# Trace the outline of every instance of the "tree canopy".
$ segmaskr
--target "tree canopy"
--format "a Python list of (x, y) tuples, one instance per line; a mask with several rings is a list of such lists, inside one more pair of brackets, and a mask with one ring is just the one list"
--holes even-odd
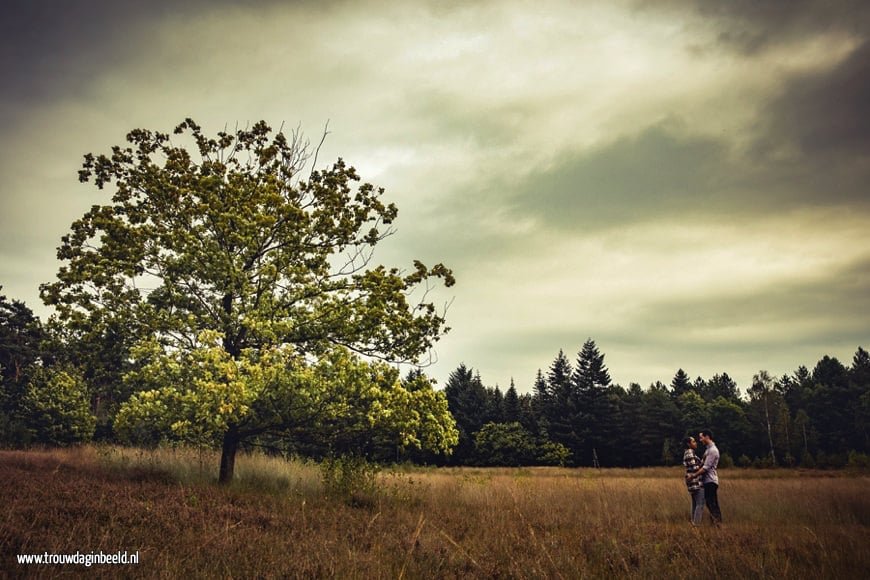
[[(291, 354), (299, 360), (313, 361), (343, 351), (386, 360), (417, 363), (446, 330), (444, 312), (425, 299), (434, 279), (441, 279), (447, 287), (455, 283), (451, 271), (440, 263), (430, 268), (416, 260), (408, 271), (371, 265), (375, 246), (391, 234), (397, 207), (382, 200), (383, 190), (364, 182), (341, 158), (328, 169), (303, 171), (311, 154), (299, 136), (275, 132), (262, 120), (249, 128), (208, 136), (189, 118), (174, 129), (179, 145), (168, 134), (140, 129), (128, 133), (126, 147), (114, 146), (110, 154), (86, 155), (79, 178), (100, 188), (113, 187), (111, 203), (93, 206), (63, 237), (57, 256), (62, 262), (56, 281), (41, 286), (42, 299), (56, 309), (58, 319), (74, 332), (91, 333), (119, 324), (163, 351), (167, 364), (180, 352), (219, 359), (224, 364), (249, 365)], [(213, 383), (219, 375), (225, 399), (216, 407), (234, 411), (210, 416), (223, 433), (222, 482), (231, 477), (234, 453), (245, 434), (242, 417), (270, 387), (256, 388), (248, 381), (240, 396), (229, 374), (208, 374), (184, 376), (186, 388)], [(177, 402), (167, 390), (151, 390), (170, 410)], [(219, 340), (221, 352), (215, 352), (214, 340)]]

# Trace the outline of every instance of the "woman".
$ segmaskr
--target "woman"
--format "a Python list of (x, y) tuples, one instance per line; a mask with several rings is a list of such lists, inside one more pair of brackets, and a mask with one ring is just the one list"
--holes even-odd
[(691, 522), (694, 527), (700, 525), (703, 513), (703, 509), (705, 504), (704, 490), (699, 477), (691, 475), (701, 467), (702, 463), (695, 453), (697, 446), (697, 442), (693, 437), (689, 436), (683, 440), (685, 450), (683, 459), (683, 463), (686, 469), (685, 481), (692, 500)]

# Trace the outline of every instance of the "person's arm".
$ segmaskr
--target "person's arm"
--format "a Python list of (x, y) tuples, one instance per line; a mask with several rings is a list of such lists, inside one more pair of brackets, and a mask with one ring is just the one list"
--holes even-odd
[[(703, 472), (703, 467), (700, 467), (699, 469), (692, 472), (688, 472), (686, 475), (686, 480), (694, 479), (700, 476)], [(699, 465), (700, 461), (697, 456), (693, 456), (693, 461), (691, 462), (695, 465)], [(687, 466), (688, 468), (688, 461), (686, 461)]]
[(704, 461), (703, 465), (695, 472), (691, 475), (694, 477), (698, 477), (702, 475), (706, 472), (713, 467), (714, 460), (713, 455), (705, 452)]

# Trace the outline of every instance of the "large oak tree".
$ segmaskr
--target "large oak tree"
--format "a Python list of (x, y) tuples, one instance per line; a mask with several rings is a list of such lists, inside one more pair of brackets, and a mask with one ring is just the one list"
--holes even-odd
[[(453, 285), (452, 273), (440, 263), (430, 269), (417, 260), (409, 271), (371, 265), (374, 247), (391, 233), (398, 208), (381, 200), (384, 191), (360, 180), (355, 170), (340, 159), (327, 169), (306, 171), (309, 150), (296, 133), (273, 132), (266, 122), (209, 137), (189, 118), (168, 134), (139, 129), (127, 134), (128, 146), (114, 146), (109, 155), (86, 155), (79, 180), (114, 189), (110, 204), (94, 205), (63, 238), (57, 257), (63, 262), (56, 281), (42, 286), (41, 295), (65, 325), (82, 333), (119, 323), (160, 345), (168, 361), (180, 360), (178, 353), (191, 352), (190, 359), (230, 360), (248, 370), (231, 376), (257, 375), (257, 396), (269, 394), (270, 386), (249, 365), (262, 360), (273, 362), (292, 349), (294, 365), (335, 356), (336, 349), (391, 361), (419, 362), (446, 329), (444, 315), (426, 296), (434, 278)], [(290, 427), (279, 423), (263, 426), (237, 409), (220, 420), (222, 453), (220, 481), (230, 480), (239, 443), (270, 428)], [(223, 375), (212, 373), (198, 384), (209, 385)], [(214, 354), (214, 340), (218, 339), (223, 355)], [(449, 446), (449, 428), (439, 444)], [(234, 383), (227, 374), (225, 388), (232, 391)], [(199, 379), (191, 376), (189, 388)]]

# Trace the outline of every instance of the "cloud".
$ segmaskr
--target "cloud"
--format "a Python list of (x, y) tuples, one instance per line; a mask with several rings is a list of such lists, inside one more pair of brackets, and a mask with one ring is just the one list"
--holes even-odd
[(766, 107), (768, 117), (767, 138), (762, 144), (774, 150), (780, 142), (785, 142), (801, 160), (817, 158), (827, 163), (834, 157), (849, 163), (865, 159), (870, 155), (870, 39), (855, 48), (847, 58), (834, 68), (800, 76), (792, 80)]
[(690, 14), (699, 18), (700, 22), (714, 28), (717, 32), (715, 37), (718, 45), (746, 56), (753, 56), (781, 45), (803, 42), (814, 35), (836, 33), (866, 38), (870, 29), (870, 7), (864, 0), (731, 0), (724, 2), (712, 2), (705, 0), (638, 0), (635, 5), (643, 11), (664, 11), (676, 16)]
[(682, 134), (673, 128), (674, 123), (663, 122), (634, 135), (626, 136), (595, 150), (565, 154), (550, 167), (531, 173), (505, 201), (516, 215), (535, 215), (543, 221), (542, 226), (584, 230), (619, 227), (628, 223), (653, 220), (676, 213), (707, 212), (730, 204), (730, 198), (721, 198), (731, 192), (735, 178), (732, 174), (735, 166), (727, 143), (703, 136)]

